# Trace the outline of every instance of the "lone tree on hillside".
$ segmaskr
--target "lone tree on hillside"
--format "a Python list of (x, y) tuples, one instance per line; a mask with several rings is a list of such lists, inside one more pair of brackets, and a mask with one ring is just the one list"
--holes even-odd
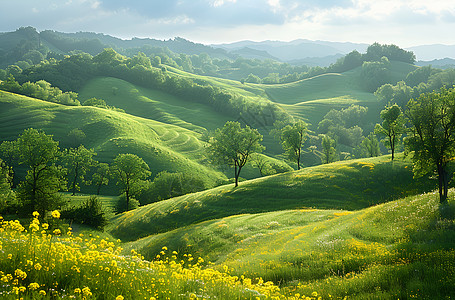
[(402, 112), (400, 107), (396, 104), (390, 106), (386, 106), (384, 110), (381, 111), (380, 115), (382, 120), (383, 120), (382, 124), (376, 124), (374, 131), (377, 135), (378, 134), (385, 136), (385, 137), (382, 141), (386, 147), (390, 148), (392, 155), (392, 160), (394, 159), (394, 155), (396, 148), (400, 141), (402, 134), (406, 132), (405, 121), (404, 116)]
[(322, 139), (321, 144), (322, 145), (321, 160), (323, 164), (327, 164), (336, 161), (337, 157), (336, 151), (335, 146), (336, 148), (336, 141), (333, 139), (328, 135), (322, 135)]
[(280, 137), (283, 149), (290, 159), (296, 161), (298, 169), (300, 169), (300, 161), (302, 149), (302, 146), (305, 142), (307, 138), (307, 125), (304, 121), (300, 120), (295, 123), (291, 125), (288, 125), (281, 129), (281, 133)]
[(226, 164), (234, 166), (235, 187), (237, 187), (240, 173), (242, 169), (252, 154), (262, 152), (265, 147), (260, 144), (263, 137), (256, 129), (252, 129), (248, 126), (242, 128), (239, 122), (229, 121), (221, 128), (218, 128), (210, 139), (208, 146), (208, 152), (213, 162), (221, 164)]
[(414, 164), (414, 175), (422, 175), (431, 172), (436, 172), (438, 176), (439, 195), (441, 203), (447, 202), (448, 184), (451, 176), (448, 171), (448, 164), (455, 156), (455, 90), (442, 88), (439, 92), (434, 91), (430, 93), (421, 94), (417, 100), (411, 99), (408, 103), (407, 117), (412, 126), (411, 129), (411, 136), (406, 139), (406, 144), (409, 151), (411, 151)]
[(58, 146), (58, 142), (53, 140), (51, 135), (47, 135), (42, 131), (31, 128), (25, 130), (14, 143), (18, 160), (20, 165), (25, 165), (29, 167), (24, 181), (19, 184), (18, 191), (18, 197), (24, 206), (24, 208), (29, 208), (29, 211), (38, 211), (43, 217), (47, 211), (58, 208), (61, 203), (61, 199), (58, 191), (65, 189), (66, 182), (63, 177), (63, 170), (55, 165), (55, 164), (61, 153)]
[(143, 159), (134, 154), (119, 154), (114, 160), (112, 170), (113, 174), (117, 177), (117, 184), (121, 186), (123, 194), (125, 192), (126, 202), (126, 211), (130, 210), (129, 209), (129, 204), (131, 196), (133, 189), (141, 180), (145, 180), (151, 173), (148, 166)]

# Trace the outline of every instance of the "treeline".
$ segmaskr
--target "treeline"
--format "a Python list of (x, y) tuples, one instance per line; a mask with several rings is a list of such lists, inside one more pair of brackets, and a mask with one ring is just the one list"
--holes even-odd
[(0, 82), (0, 90), (16, 93), (42, 100), (66, 105), (72, 105), (77, 106), (81, 104), (77, 98), (78, 94), (74, 92), (62, 92), (58, 87), (52, 87), (50, 83), (44, 80), (40, 80), (34, 83), (29, 81), (26, 82), (21, 85), (15, 80), (14, 76), (10, 74), (6, 80)]
[[(111, 49), (107, 49), (95, 56), (85, 53), (75, 54), (58, 61), (54, 59), (40, 63), (25, 70), (21, 70), (18, 66), (10, 66), (2, 76), (8, 76), (5, 84), (8, 91), (22, 91), (24, 85), (28, 88), (37, 88), (48, 82), (66, 92), (61, 94), (66, 96), (71, 95), (73, 100), (71, 104), (78, 105), (74, 98), (75, 94), (70, 91), (77, 91), (90, 80), (98, 76), (107, 76), (119, 78), (144, 87), (157, 89), (190, 101), (203, 103), (212, 107), (217, 110), (236, 118), (242, 117), (245, 121), (253, 125), (272, 125), (277, 118), (290, 118), (284, 111), (270, 101), (252, 101), (240, 95), (232, 93), (210, 85), (202, 81), (195, 82), (194, 80), (168, 72), (166, 68), (160, 61), (159, 68), (153, 66), (149, 57), (142, 53), (136, 55), (130, 58), (122, 55)], [(10, 75), (14, 76), (21, 87), (13, 86), (13, 80)], [(34, 80), (38, 83), (33, 84)]]
[(288, 74), (282, 75), (279, 73), (272, 73), (261, 79), (258, 75), (252, 72), (242, 81), (253, 83), (263, 83), (267, 84), (274, 83), (287, 83), (309, 78), (327, 73), (342, 73), (354, 69), (358, 67), (362, 67), (361, 75), (359, 79), (362, 86), (368, 91), (373, 92), (381, 85), (390, 81), (390, 61), (397, 61), (411, 64), (415, 63), (416, 58), (413, 52), (404, 50), (395, 45), (382, 45), (378, 43), (374, 43), (368, 47), (366, 53), (362, 54), (355, 50), (337, 60), (337, 62), (325, 68), (319, 67), (306, 68), (303, 72), (297, 73), (288, 68)]
[(375, 93), (379, 100), (385, 104), (392, 103), (399, 105), (403, 109), (404, 109), (409, 100), (418, 98), (420, 94), (438, 90), (445, 86), (450, 87), (455, 85), (455, 69), (448, 69), (444, 70), (432, 68), (430, 65), (425, 67), (421, 67), (412, 72), (409, 73), (404, 81), (401, 81), (394, 85), (390, 84), (386, 84), (379, 87)]
[[(236, 55), (230, 54), (224, 50), (190, 42), (181, 38), (165, 41), (145, 39), (122, 40), (102, 34), (84, 33), (66, 34), (48, 30), (39, 33), (32, 27), (23, 27), (11, 33), (4, 34), (0, 40), (4, 46), (0, 53), (0, 66), (6, 67), (14, 64), (23, 70), (45, 61), (60, 60), (66, 55), (85, 53), (95, 56), (102, 52), (105, 48), (112, 48), (117, 52), (130, 58), (143, 53), (150, 59), (152, 66), (159, 68), (165, 65), (196, 74), (213, 76), (237, 80), (242, 82), (272, 84), (293, 82), (330, 72), (341, 73), (361, 66), (365, 63), (378, 62), (384, 57), (391, 61), (399, 61), (412, 64), (416, 61), (413, 53), (402, 49), (395, 45), (383, 45), (376, 43), (369, 46), (366, 53), (362, 54), (355, 50), (340, 59), (328, 67), (310, 67), (303, 65), (294, 65), (269, 59), (249, 59)], [(377, 87), (389, 81), (383, 81), (389, 75), (382, 65), (370, 64), (362, 75), (366, 89), (373, 92)], [(51, 51), (47, 45), (52, 45), (52, 49), (58, 49), (58, 53)], [(374, 85), (378, 78), (384, 82)]]

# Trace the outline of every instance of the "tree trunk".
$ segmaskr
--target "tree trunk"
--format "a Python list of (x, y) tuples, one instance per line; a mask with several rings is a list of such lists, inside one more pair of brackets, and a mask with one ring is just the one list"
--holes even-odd
[(78, 174), (78, 167), (76, 166), (75, 170), (75, 174), (72, 185), (72, 196), (75, 196), (76, 191), (76, 187)]
[(389, 140), (391, 148), (392, 158), (392, 162), (394, 159), (394, 154), (395, 146), (394, 139), (391, 135), (389, 138)]
[(129, 179), (127, 179), (125, 192), (126, 198), (126, 211), (130, 210), (129, 209)]
[(235, 171), (235, 187), (239, 186), (238, 185), (239, 173), (240, 175), (241, 168), (238, 164), (238, 162), (236, 162), (234, 163)]
[(447, 201), (448, 187), (447, 173), (445, 169), (442, 165), (438, 164), (437, 168), (438, 172), (438, 183), (439, 191), (440, 203), (444, 203)]
[(297, 160), (298, 170), (300, 170), (300, 160), (301, 152), (299, 148), (297, 156)]

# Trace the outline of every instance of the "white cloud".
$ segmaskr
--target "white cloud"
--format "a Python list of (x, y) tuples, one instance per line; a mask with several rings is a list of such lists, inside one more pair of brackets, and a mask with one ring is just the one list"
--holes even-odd
[(215, 0), (214, 2), (213, 0), (212, 6), (215, 7), (223, 6), (226, 3), (230, 3), (228, 2), (235, 3), (238, 1), (236, 0)]

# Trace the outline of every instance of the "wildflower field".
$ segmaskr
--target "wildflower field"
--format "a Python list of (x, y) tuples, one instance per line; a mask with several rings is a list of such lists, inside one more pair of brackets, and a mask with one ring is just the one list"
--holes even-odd
[[(62, 232), (58, 211), (54, 211), (49, 223), (40, 223), (39, 215), (36, 211), (29, 225), (25, 227), (18, 221), (5, 221), (1, 218), (0, 239), (0, 298), (5, 299), (55, 299), (59, 298), (82, 299), (205, 299), (213, 298), (222, 299), (303, 299), (306, 297), (288, 297), (272, 282), (265, 282), (260, 278), (252, 279), (230, 275), (230, 270), (225, 265), (220, 272), (212, 268), (210, 263), (205, 263), (203, 258), (169, 251), (164, 245), (159, 254), (152, 261), (147, 261), (133, 249), (128, 255), (123, 255), (119, 242), (90, 235), (86, 236), (82, 235), (73, 236), (71, 228), (67, 228), (67, 232)], [(318, 293), (313, 293), (307, 299), (315, 299)]]
[[(306, 210), (274, 212), (254, 215), (239, 215), (195, 225), (205, 230), (195, 230), (192, 226), (137, 242), (125, 244), (97, 232), (73, 234), (56, 210), (47, 218), (41, 219), (36, 212), (28, 222), (2, 220), (0, 232), (0, 298), (5, 299), (260, 299), (454, 299), (455, 291), (455, 204), (453, 190), (448, 204), (440, 206), (434, 193), (409, 197), (357, 211), (327, 210), (310, 209)], [(189, 235), (190, 231), (204, 235), (206, 240)], [(220, 235), (226, 242), (222, 246)]]

